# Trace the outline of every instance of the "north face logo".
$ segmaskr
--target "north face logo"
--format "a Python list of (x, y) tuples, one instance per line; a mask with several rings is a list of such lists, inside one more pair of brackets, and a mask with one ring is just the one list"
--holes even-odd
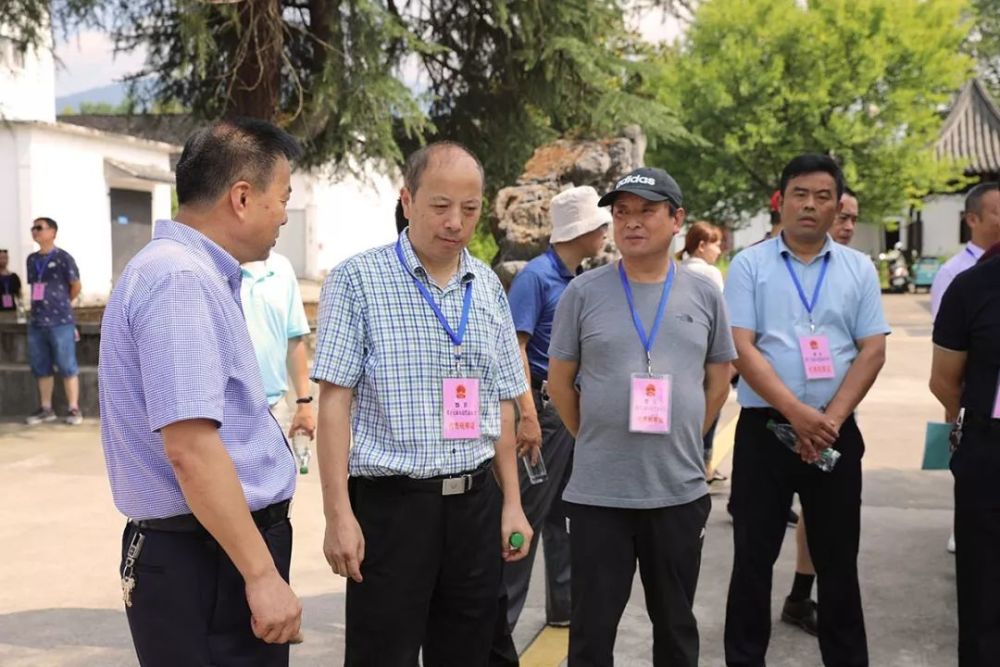
[(634, 183), (649, 185), (656, 185), (655, 179), (649, 177), (638, 175), (630, 175), (618, 181), (616, 188), (617, 190), (627, 184)]

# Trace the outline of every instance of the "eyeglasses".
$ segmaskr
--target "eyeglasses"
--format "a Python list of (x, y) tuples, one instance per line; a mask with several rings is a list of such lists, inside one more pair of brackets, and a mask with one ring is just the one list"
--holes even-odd
[(29, 229), (33, 232), (38, 232), (43, 230), (47, 228), (46, 227), (41, 225), (35, 225)]

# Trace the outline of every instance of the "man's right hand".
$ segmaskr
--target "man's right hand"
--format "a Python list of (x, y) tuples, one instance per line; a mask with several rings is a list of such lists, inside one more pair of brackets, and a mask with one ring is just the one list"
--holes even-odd
[(287, 583), (273, 567), (266, 574), (246, 582), (245, 589), (247, 600), (251, 613), (251, 627), (255, 636), (268, 643), (275, 644), (288, 643), (299, 636), (300, 631), (302, 608), (300, 601)]
[(791, 414), (785, 415), (798, 437), (801, 445), (805, 445), (808, 454), (812, 455), (808, 450), (813, 450), (817, 452), (833, 445), (839, 437), (839, 433), (835, 420), (808, 405), (800, 404)]
[(365, 549), (364, 537), (360, 525), (351, 511), (342, 516), (327, 520), (323, 548), (325, 558), (335, 574), (340, 576), (349, 577), (354, 581), (360, 583), (362, 579), (360, 568), (364, 559)]

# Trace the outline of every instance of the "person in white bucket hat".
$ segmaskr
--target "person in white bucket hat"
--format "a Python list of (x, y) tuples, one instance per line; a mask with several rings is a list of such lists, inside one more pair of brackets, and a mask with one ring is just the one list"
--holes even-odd
[[(519, 447), (541, 437), (541, 454), (548, 476), (542, 483), (531, 484), (523, 465), (520, 469), (522, 506), (535, 533), (545, 541), (546, 579), (546, 623), (555, 626), (568, 626), (570, 615), (570, 556), (565, 514), (560, 497), (570, 473), (574, 440), (560, 420), (547, 396), (545, 382), (548, 372), (548, 348), (556, 306), (564, 290), (576, 274), (583, 260), (596, 256), (604, 248), (606, 232), (611, 220), (610, 211), (598, 207), (599, 194), (591, 186), (569, 188), (552, 198), (549, 208), (552, 227), (549, 250), (528, 263), (514, 279), (508, 294), (523, 362), (531, 384), (531, 404), (520, 405), (529, 400), (525, 393), (518, 402), (522, 418), (516, 431)], [(518, 659), (511, 634), (525, 602), (538, 539), (532, 542), (528, 556), (521, 561), (505, 564), (491, 665), (518, 665)]]

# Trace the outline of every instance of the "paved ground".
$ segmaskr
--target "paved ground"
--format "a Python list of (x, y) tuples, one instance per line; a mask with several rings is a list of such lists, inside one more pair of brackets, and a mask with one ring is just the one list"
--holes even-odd
[[(96, 421), (80, 427), (49, 426), (29, 429), (16, 424), (0, 424), (0, 488), (4, 488), (5, 514), (0, 529), (5, 561), (0, 569), (0, 664), (13, 667), (65, 666), (108, 667), (135, 665), (121, 604), (116, 569), (123, 521), (114, 509), (105, 478)], [(926, 296), (885, 296), (886, 309), (893, 327), (887, 367), (859, 413), (867, 443), (861, 572), (873, 667), (946, 667), (954, 664), (956, 627), (953, 561), (943, 548), (950, 528), (951, 482), (948, 473), (919, 471), (925, 422), (941, 417), (939, 408), (926, 389), (930, 360), (930, 327)], [(323, 529), (318, 478), (302, 476), (292, 515), (296, 530), (292, 583), (304, 601), (306, 642), (292, 650), (292, 665), (339, 665), (343, 640), (343, 583), (329, 572), (319, 550)], [(701, 624), (703, 665), (722, 665), (721, 648), (725, 597), (731, 563), (731, 530), (724, 508), (727, 489), (717, 490), (706, 540), (696, 611)], [(638, 586), (620, 627), (616, 656), (618, 666), (650, 665), (650, 632)], [(767, 663), (773, 667), (810, 667), (821, 664), (815, 639), (777, 623)], [(527, 646), (542, 627), (541, 572), (536, 572), (536, 582), (517, 634), (520, 646)], [(775, 610), (789, 587), (793, 568), (794, 546), (790, 530), (775, 575)], [(531, 665), (559, 665), (557, 636), (555, 652), (531, 651)], [(730, 401), (722, 420), (735, 417), (736, 406)]]

